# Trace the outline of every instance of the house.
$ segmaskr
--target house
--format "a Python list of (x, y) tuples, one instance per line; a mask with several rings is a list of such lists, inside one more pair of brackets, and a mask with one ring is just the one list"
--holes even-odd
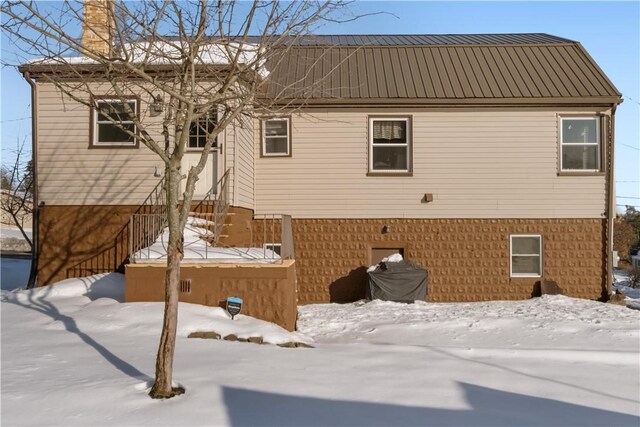
[[(386, 255), (397, 252), (429, 270), (429, 300), (441, 302), (528, 298), (541, 279), (555, 280), (567, 295), (585, 298), (606, 298), (610, 291), (613, 206), (613, 151), (615, 107), (622, 102), (621, 95), (579, 42), (545, 34), (482, 34), (474, 35), (340, 35), (303, 38), (271, 73), (265, 97), (278, 93), (289, 112), (245, 123), (233, 123), (219, 139), (212, 167), (207, 169), (197, 196), (204, 200), (212, 187), (228, 201), (235, 225), (224, 232), (227, 246), (264, 245), (273, 250), (281, 243), (280, 233), (288, 228), (294, 251), (282, 299), (297, 304), (352, 301), (364, 296), (365, 269)], [(32, 85), (34, 94), (34, 127), (39, 209), (39, 283), (44, 285), (72, 275), (114, 270), (130, 259), (124, 229), (157, 186), (162, 163), (144, 146), (102, 142), (95, 129), (101, 125), (98, 114), (60, 95), (46, 77), (49, 69), (28, 63), (20, 68)], [(266, 292), (259, 283), (267, 268), (255, 276), (241, 279), (241, 292)], [(266, 236), (265, 216), (285, 214), (272, 223), (273, 239)], [(196, 270), (205, 288), (207, 279), (201, 263)], [(136, 104), (155, 102), (141, 94)], [(218, 296), (199, 302), (216, 305)], [(322, 76), (329, 76), (321, 85), (313, 84)], [(225, 188), (215, 185), (223, 177)], [(224, 268), (212, 261), (210, 268)]]

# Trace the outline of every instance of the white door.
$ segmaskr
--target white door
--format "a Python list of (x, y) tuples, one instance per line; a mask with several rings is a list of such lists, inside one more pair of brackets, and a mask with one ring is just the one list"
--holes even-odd
[[(204, 168), (199, 176), (199, 179), (196, 183), (193, 200), (201, 200), (217, 183), (218, 178), (217, 173), (218, 169), (217, 165), (218, 161), (218, 148), (211, 150)], [(186, 177), (191, 168), (197, 165), (200, 160), (201, 154), (201, 150), (194, 150), (185, 152), (182, 163), (183, 175)], [(186, 185), (186, 178), (182, 182), (181, 191), (184, 192)]]
[[(214, 108), (207, 114), (194, 121), (191, 126), (187, 148), (182, 161), (182, 167), (183, 175), (187, 175), (190, 169), (199, 163), (202, 152), (202, 148), (206, 145), (207, 137), (214, 129), (217, 123), (217, 109)], [(222, 146), (221, 141), (219, 136), (214, 143), (208, 157), (204, 168), (200, 174), (194, 192), (193, 200), (200, 200), (213, 188), (214, 193), (217, 182), (219, 169), (218, 164), (221, 160), (223, 156), (218, 155)], [(184, 192), (186, 185), (186, 179), (184, 179), (181, 186), (182, 192)]]

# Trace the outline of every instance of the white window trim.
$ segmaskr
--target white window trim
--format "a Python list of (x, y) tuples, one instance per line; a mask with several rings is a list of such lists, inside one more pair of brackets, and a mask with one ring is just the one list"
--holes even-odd
[[(369, 132), (368, 151), (369, 163), (368, 167), (369, 173), (382, 174), (389, 173), (387, 174), (410, 173), (412, 169), (411, 161), (412, 162), (410, 149), (411, 145), (411, 138), (410, 117), (369, 117)], [(373, 164), (373, 127), (374, 121), (404, 121), (406, 124), (406, 140), (405, 144), (375, 144), (376, 147), (396, 147), (405, 146), (406, 151), (407, 165), (407, 169), (374, 169)]]
[[(290, 156), (291, 150), (291, 125), (289, 117), (276, 117), (274, 118), (267, 118), (262, 120), (262, 126), (261, 151), (263, 157), (286, 157)], [(279, 152), (275, 153), (266, 153), (266, 142), (267, 138), (282, 138), (282, 135), (270, 136), (266, 136), (266, 121), (286, 121), (286, 128), (287, 148), (286, 153)]]
[[(98, 118), (99, 103), (108, 103), (112, 104), (119, 103), (121, 104), (133, 102), (135, 106), (134, 111), (134, 115), (137, 115), (139, 106), (137, 98), (118, 99), (100, 98), (95, 100), (95, 106), (92, 110), (93, 138), (92, 146), (133, 147), (137, 145), (137, 141), (135, 138), (130, 142), (111, 142), (99, 141), (99, 124), (109, 124), (113, 125), (113, 122), (109, 121), (99, 121)], [(137, 127), (134, 120), (130, 121), (123, 121), (124, 124), (130, 123), (134, 125), (134, 133), (137, 133)]]
[[(514, 234), (510, 236), (510, 254), (509, 258), (510, 272), (510, 277), (521, 278), (539, 278), (543, 276), (543, 240), (542, 235), (538, 234)], [(519, 237), (537, 237), (539, 242), (539, 254), (516, 254), (516, 256), (534, 256), (539, 258), (539, 268), (540, 274), (524, 273), (513, 273), (513, 239)]]
[[(601, 172), (601, 141), (600, 118), (599, 116), (584, 117), (574, 117), (564, 116), (560, 118), (560, 172)], [(593, 169), (565, 169), (563, 163), (563, 146), (596, 146), (596, 164), (597, 168)], [(596, 121), (596, 136), (597, 138), (596, 142), (566, 143), (564, 142), (563, 129), (564, 129), (563, 122), (565, 120)]]

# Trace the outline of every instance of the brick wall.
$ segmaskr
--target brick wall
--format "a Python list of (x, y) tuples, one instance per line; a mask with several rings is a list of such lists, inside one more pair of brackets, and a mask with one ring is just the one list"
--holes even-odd
[[(605, 272), (603, 257), (605, 220), (595, 219), (462, 219), (440, 220), (416, 219), (344, 220), (298, 219), (293, 222), (300, 304), (351, 301), (363, 297), (366, 278), (366, 267), (370, 265), (371, 247), (402, 247), (405, 257), (429, 270), (429, 301), (472, 301), (506, 299), (530, 298), (538, 278), (509, 278), (509, 234), (541, 234), (543, 238), (543, 274), (545, 279), (556, 281), (568, 295), (592, 299), (600, 298), (603, 291)], [(381, 232), (385, 224), (391, 228), (388, 233)]]
[(84, 6), (83, 11), (84, 15), (83, 22), (83, 31), (82, 42), (85, 49), (90, 52), (96, 54), (108, 55), (111, 48), (111, 41), (113, 38), (113, 27), (110, 16), (113, 14), (113, 5), (111, 0), (86, 0)]
[(40, 253), (38, 265), (38, 285), (47, 285), (71, 277), (81, 277), (111, 271), (122, 264), (128, 254), (129, 219), (138, 207), (134, 206), (47, 206), (39, 208), (39, 235)]
[[(541, 234), (543, 238), (543, 278), (556, 281), (568, 295), (592, 299), (601, 298), (605, 275), (605, 265), (603, 259), (605, 221), (597, 219), (390, 219), (295, 219), (293, 225), (299, 303), (343, 302), (357, 300), (363, 296), (371, 248), (388, 247), (402, 247), (407, 258), (429, 270), (429, 301), (473, 301), (495, 299), (521, 299), (530, 297), (537, 279), (509, 278), (509, 234)], [(122, 233), (122, 239), (114, 238), (126, 226), (129, 216), (137, 207), (127, 206), (46, 206), (40, 211), (41, 256), (39, 264), (39, 284), (47, 284), (69, 277), (89, 275), (111, 269), (116, 255), (119, 259), (127, 248), (127, 232)], [(262, 221), (253, 221), (252, 238), (254, 244), (261, 245), (264, 235)], [(275, 233), (268, 229), (266, 240), (272, 241), (271, 233), (279, 237), (280, 226), (275, 222)], [(384, 225), (390, 226), (390, 232), (382, 233)]]

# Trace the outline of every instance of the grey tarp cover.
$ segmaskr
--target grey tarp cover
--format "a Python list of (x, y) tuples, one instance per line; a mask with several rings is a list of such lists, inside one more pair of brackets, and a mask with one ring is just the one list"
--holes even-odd
[(378, 299), (388, 301), (405, 301), (426, 300), (428, 280), (428, 271), (408, 261), (404, 260), (399, 262), (381, 262), (374, 271), (368, 273), (367, 299)]

